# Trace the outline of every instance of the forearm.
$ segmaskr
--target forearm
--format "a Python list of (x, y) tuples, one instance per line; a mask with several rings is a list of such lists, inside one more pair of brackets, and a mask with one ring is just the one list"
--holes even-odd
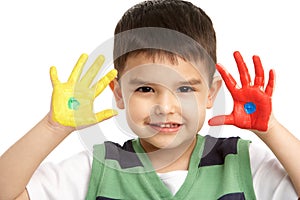
[(275, 120), (275, 122), (272, 126), (267, 133), (262, 133), (256, 132), (256, 133), (272, 151), (283, 166), (289, 175), (297, 192), (298, 196), (300, 196), (300, 162), (299, 158), (300, 146), (300, 141), (284, 127), (280, 123)]
[(12, 199), (18, 196), (22, 192), (23, 192), (32, 175), (37, 168), (44, 159), (72, 130), (67, 128), (57, 127), (50, 123), (48, 119), (48, 115), (44, 118), (24, 136), (12, 146), (1, 156), (0, 161), (0, 199)]

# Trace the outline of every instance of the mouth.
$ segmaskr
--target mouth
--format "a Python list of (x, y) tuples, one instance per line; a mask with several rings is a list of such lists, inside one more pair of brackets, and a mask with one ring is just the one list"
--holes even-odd
[(148, 124), (149, 126), (157, 131), (164, 133), (177, 133), (180, 129), (182, 126), (182, 124), (181, 123), (171, 122), (162, 122), (158, 123), (150, 123)]

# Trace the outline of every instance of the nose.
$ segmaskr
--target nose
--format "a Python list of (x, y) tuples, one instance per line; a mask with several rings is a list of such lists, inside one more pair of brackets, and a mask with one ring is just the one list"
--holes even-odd
[(178, 112), (179, 106), (180, 105), (179, 100), (174, 92), (171, 91), (166, 89), (158, 94), (157, 96), (156, 103), (154, 110), (156, 115), (162, 115), (173, 114), (177, 112)]

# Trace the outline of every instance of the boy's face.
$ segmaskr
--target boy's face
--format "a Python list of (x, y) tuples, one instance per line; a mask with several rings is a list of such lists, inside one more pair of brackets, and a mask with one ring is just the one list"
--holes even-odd
[(178, 57), (178, 63), (173, 64), (167, 59), (155, 59), (149, 58), (142, 54), (141, 55), (129, 57), (124, 70), (118, 82), (114, 80), (114, 93), (118, 107), (126, 110), (126, 117), (129, 126), (140, 139), (141, 143), (149, 147), (153, 150), (165, 148), (175, 148), (192, 142), (198, 132), (201, 128), (205, 119), (206, 109), (211, 107), (218, 90), (221, 84), (221, 80), (214, 80), (211, 87), (208, 86), (208, 77), (191, 64)]

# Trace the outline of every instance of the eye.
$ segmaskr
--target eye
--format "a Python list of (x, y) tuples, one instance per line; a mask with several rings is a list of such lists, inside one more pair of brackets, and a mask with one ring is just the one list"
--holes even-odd
[(140, 87), (135, 90), (137, 92), (147, 93), (150, 92), (154, 92), (154, 91), (151, 87), (145, 86), (141, 87)]
[(191, 92), (195, 91), (195, 89), (189, 86), (182, 86), (178, 88), (177, 91), (177, 92), (181, 92), (186, 93), (187, 92)]

